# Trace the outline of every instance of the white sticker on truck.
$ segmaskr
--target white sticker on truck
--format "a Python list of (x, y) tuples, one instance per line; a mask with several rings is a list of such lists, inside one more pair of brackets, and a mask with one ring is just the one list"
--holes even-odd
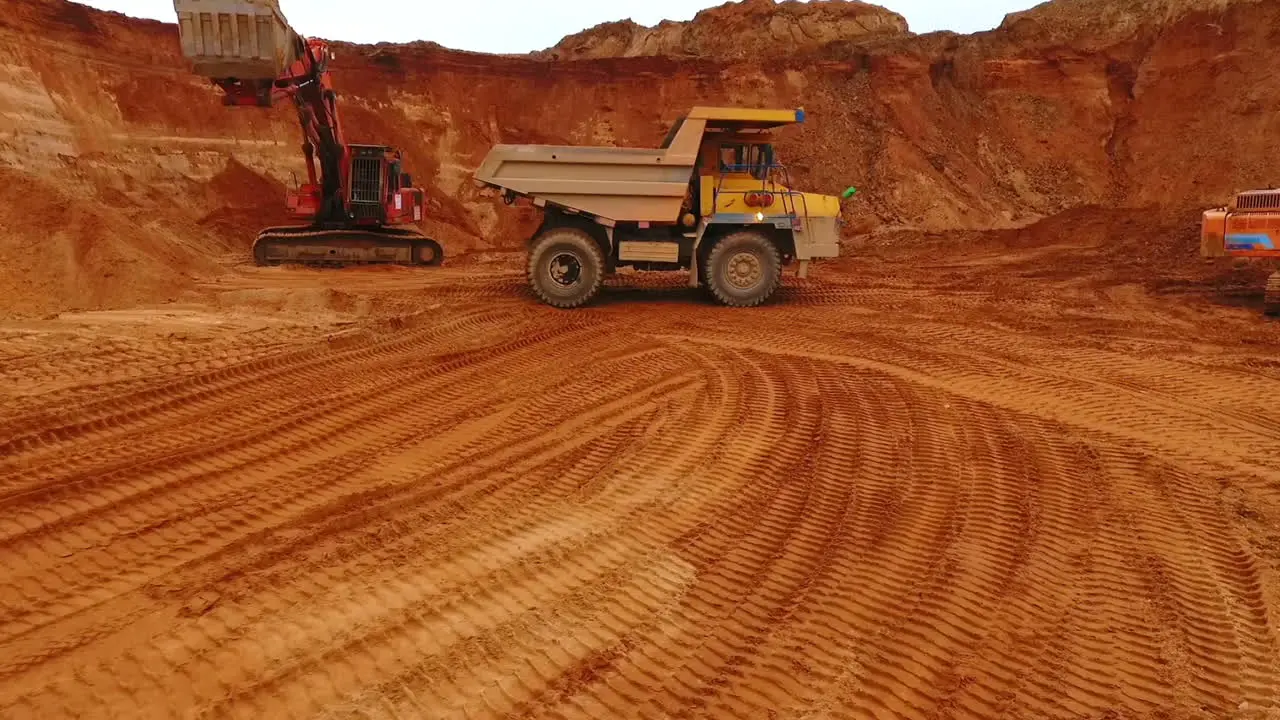
[(403, 204), (403, 200), (400, 194), (395, 195), (394, 203), (395, 209), (398, 211), (402, 210)]

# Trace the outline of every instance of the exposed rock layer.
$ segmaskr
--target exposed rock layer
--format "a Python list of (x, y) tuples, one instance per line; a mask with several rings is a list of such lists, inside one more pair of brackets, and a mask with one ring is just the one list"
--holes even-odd
[(568, 37), (552, 49), (533, 55), (541, 59), (577, 59), (611, 57), (662, 56), (689, 56), (720, 60), (746, 61), (767, 59), (814, 51), (835, 41), (864, 40), (905, 35), (909, 29), (905, 18), (878, 6), (851, 0), (824, 0), (816, 2), (761, 0), (744, 0), (699, 12), (692, 22), (663, 22), (651, 29), (629, 20), (607, 23)]

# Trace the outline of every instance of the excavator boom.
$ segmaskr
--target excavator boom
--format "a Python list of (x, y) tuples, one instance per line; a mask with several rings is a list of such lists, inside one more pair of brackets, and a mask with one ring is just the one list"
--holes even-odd
[(349, 144), (344, 134), (329, 70), (333, 54), (325, 40), (302, 38), (288, 25), (275, 0), (174, 0), (183, 52), (196, 73), (205, 77), (222, 90), (225, 107), (270, 107), (289, 99), (295, 106), (301, 130), (308, 183), (290, 191), (286, 202), (291, 213), (307, 225), (263, 229), (254, 243), (254, 260), (259, 264), (298, 263), (312, 265), (382, 264), (439, 265), (444, 255), (439, 243), (406, 226), (422, 220), (425, 195), (402, 170), (403, 156), (398, 150), (387, 146)]

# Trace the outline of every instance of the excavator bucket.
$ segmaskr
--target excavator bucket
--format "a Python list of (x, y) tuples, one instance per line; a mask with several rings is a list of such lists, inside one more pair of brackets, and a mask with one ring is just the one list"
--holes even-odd
[(192, 63), (195, 74), (216, 80), (235, 78), (244, 81), (271, 81), (281, 76), (302, 55), (303, 45), (298, 35), (289, 25), (275, 0), (173, 0), (178, 20), (183, 55)]

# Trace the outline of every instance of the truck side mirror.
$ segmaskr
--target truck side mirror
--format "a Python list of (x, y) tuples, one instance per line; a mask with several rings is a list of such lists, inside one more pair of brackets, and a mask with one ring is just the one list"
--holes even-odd
[(407, 173), (402, 173), (400, 177), (400, 188), (409, 188), (413, 187), (411, 174)]

